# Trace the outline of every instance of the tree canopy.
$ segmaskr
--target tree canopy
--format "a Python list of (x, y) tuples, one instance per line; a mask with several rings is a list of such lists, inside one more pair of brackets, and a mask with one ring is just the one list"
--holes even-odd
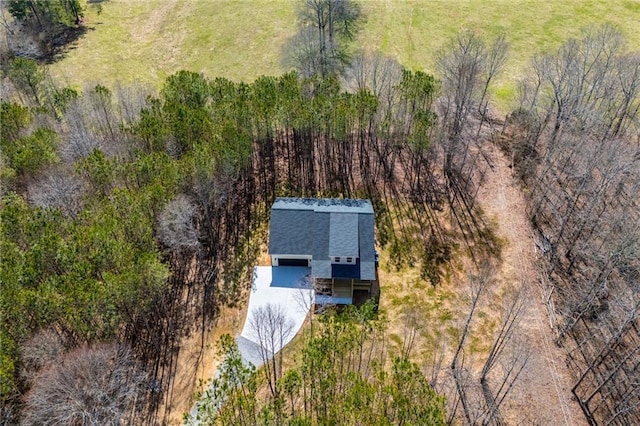
[(234, 341), (228, 334), (220, 340), (220, 351), (224, 359), (218, 377), (214, 379), (197, 408), (196, 417), (189, 420), (206, 424), (239, 425), (266, 424), (293, 424), (316, 425), (330, 424), (353, 425), (361, 424), (382, 425), (393, 424), (428, 425), (445, 425), (444, 397), (437, 395), (418, 366), (402, 355), (393, 355), (387, 352), (385, 321), (375, 318), (372, 304), (366, 304), (359, 309), (352, 307), (339, 314), (324, 314), (317, 325), (305, 336), (300, 358), (292, 366), (277, 372), (277, 389), (265, 394), (259, 391), (264, 382), (269, 380), (265, 375), (269, 367), (257, 370), (251, 365), (246, 366)]

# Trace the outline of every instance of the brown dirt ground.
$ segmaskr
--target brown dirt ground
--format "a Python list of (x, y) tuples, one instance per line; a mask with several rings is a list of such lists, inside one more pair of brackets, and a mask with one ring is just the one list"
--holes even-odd
[[(535, 254), (532, 233), (526, 214), (522, 191), (512, 176), (507, 159), (497, 148), (489, 147), (488, 154), (494, 169), (489, 169), (479, 195), (479, 202), (502, 243), (502, 257), (495, 283), (481, 302), (472, 324), (472, 331), (465, 350), (465, 365), (475, 371), (480, 369), (491, 344), (499, 318), (498, 308), (503, 295), (523, 282), (527, 282), (529, 304), (520, 323), (519, 340), (532, 349), (528, 362), (501, 408), (502, 420), (505, 424), (570, 425), (586, 425), (582, 412), (570, 392), (572, 381), (566, 366), (564, 353), (553, 341), (553, 333), (543, 301), (543, 295), (534, 266)], [(467, 269), (464, 257), (459, 253), (447, 281), (434, 288), (420, 278), (419, 265), (407, 266), (398, 271), (389, 266), (389, 250), (381, 249), (380, 256), (381, 311), (385, 313), (389, 321), (390, 351), (398, 351), (408, 328), (402, 314), (409, 308), (417, 311), (420, 317), (419, 330), (412, 353), (415, 362), (424, 366), (426, 375), (431, 373), (434, 356), (444, 352), (444, 362), (439, 373), (444, 387), (436, 390), (443, 392), (448, 386), (447, 371), (462, 323), (468, 311), (468, 299), (464, 273)]]
[[(513, 178), (507, 160), (497, 148), (488, 150), (494, 169), (489, 170), (479, 196), (485, 214), (496, 224), (498, 236), (503, 242), (503, 258), (492, 295), (498, 296), (524, 280), (529, 286), (530, 304), (520, 325), (524, 341), (532, 350), (528, 363), (502, 407), (503, 421), (507, 424), (570, 425), (582, 425), (586, 423), (579, 407), (571, 395), (571, 379), (565, 365), (563, 352), (553, 341), (553, 332), (550, 327), (533, 263), (535, 258), (534, 244), (525, 210), (525, 203), (520, 189)], [(435, 289), (420, 279), (418, 267), (405, 267), (398, 272), (387, 267), (389, 260), (387, 250), (380, 250), (381, 309), (388, 317), (392, 351), (399, 349), (406, 327), (401, 317), (407, 305), (418, 307), (425, 321), (414, 350), (416, 361), (428, 364), (438, 349), (433, 349), (442, 341), (454, 341), (457, 327), (465, 314), (467, 301), (455, 276)], [(246, 302), (240, 308), (224, 309), (215, 328), (206, 333), (206, 348), (202, 352), (200, 336), (198, 332), (182, 341), (171, 402), (159, 416), (167, 424), (181, 424), (184, 414), (192, 407), (199, 382), (210, 379), (219, 361), (215, 355), (216, 342), (223, 333), (237, 334), (241, 329), (246, 313)], [(495, 303), (480, 308), (476, 324), (475, 336), (471, 342), (471, 363), (475, 364), (488, 349), (496, 322), (497, 314), (491, 310)], [(269, 259), (264, 248), (257, 264), (268, 265)], [(452, 348), (449, 342), (444, 349), (448, 354)], [(464, 265), (455, 265), (454, 269), (462, 269)], [(284, 358), (292, 356), (287, 349)], [(242, 296), (248, 299), (248, 292)], [(298, 346), (297, 339), (292, 346)]]
[[(250, 283), (246, 284), (245, 290), (240, 297), (241, 301), (236, 308), (223, 307), (216, 324), (205, 331), (204, 344), (204, 349), (202, 349), (202, 337), (200, 327), (190, 335), (182, 340), (178, 357), (174, 381), (167, 404), (162, 406), (159, 410), (157, 420), (158, 424), (178, 425), (183, 424), (184, 414), (189, 412), (194, 405), (196, 392), (204, 389), (202, 385), (212, 378), (221, 360), (217, 355), (217, 343), (223, 334), (237, 335), (241, 331), (247, 312)], [(270, 258), (267, 253), (265, 245), (258, 260), (258, 265), (270, 265)]]
[(246, 314), (246, 302), (242, 308), (232, 308), (224, 307), (215, 326), (205, 332), (205, 346), (202, 350), (202, 337), (199, 329), (182, 340), (178, 357), (174, 380), (167, 403), (158, 410), (157, 424), (179, 425), (183, 424), (184, 414), (190, 411), (195, 401), (195, 393), (203, 389), (201, 384), (212, 378), (213, 374), (220, 360), (217, 355), (217, 342), (223, 334), (228, 333), (233, 336), (240, 331)]
[(566, 367), (564, 352), (553, 342), (553, 334), (544, 303), (544, 298), (534, 266), (535, 254), (532, 232), (527, 218), (522, 191), (514, 180), (508, 161), (495, 145), (489, 150), (494, 169), (489, 170), (480, 194), (480, 202), (489, 218), (497, 224), (498, 235), (505, 243), (503, 250), (503, 259), (498, 277), (502, 286), (509, 287), (521, 282), (527, 283), (530, 303), (520, 324), (520, 329), (525, 342), (532, 350), (529, 360), (509, 398), (505, 403), (505, 419), (509, 424), (574, 425), (587, 424), (578, 404), (573, 398), (571, 392), (572, 380)]

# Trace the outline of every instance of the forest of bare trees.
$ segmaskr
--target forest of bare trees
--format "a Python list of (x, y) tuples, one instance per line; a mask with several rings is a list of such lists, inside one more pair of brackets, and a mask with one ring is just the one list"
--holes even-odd
[(558, 341), (567, 350), (568, 364), (575, 377), (573, 392), (591, 424), (634, 424), (640, 421), (640, 391), (639, 380), (640, 340), (638, 314), (640, 299), (639, 277), (640, 219), (640, 135), (638, 123), (640, 103), (640, 53), (626, 50), (623, 35), (610, 25), (587, 31), (581, 39), (571, 39), (554, 52), (536, 57), (520, 91), (519, 107), (510, 117), (506, 130), (515, 168), (524, 183), (529, 203), (528, 212), (538, 235), (538, 246), (543, 255), (539, 267)]

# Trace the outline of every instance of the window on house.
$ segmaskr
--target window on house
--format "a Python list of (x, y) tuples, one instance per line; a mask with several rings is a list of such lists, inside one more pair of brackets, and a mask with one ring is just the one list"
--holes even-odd
[(347, 257), (346, 260), (347, 263), (353, 263), (353, 258), (351, 257)]
[(335, 257), (335, 262), (338, 263), (342, 260), (341, 259), (340, 257)]

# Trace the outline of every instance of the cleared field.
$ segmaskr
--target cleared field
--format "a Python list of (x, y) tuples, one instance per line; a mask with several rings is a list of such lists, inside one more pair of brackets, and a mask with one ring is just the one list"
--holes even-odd
[[(296, 2), (287, 0), (111, 0), (102, 4), (102, 12), (97, 15), (95, 7), (88, 8), (86, 21), (91, 30), (67, 53), (65, 58), (51, 66), (52, 73), (59, 81), (77, 87), (94, 82), (110, 85), (119, 82), (126, 84), (136, 82), (157, 86), (170, 74), (180, 69), (201, 72), (211, 77), (222, 76), (235, 80), (253, 81), (258, 75), (283, 73), (280, 61), (282, 45), (296, 30)], [(640, 34), (636, 29), (640, 16), (640, 1), (577, 0), (563, 1), (553, 0), (545, 1), (510, 0), (488, 1), (369, 0), (361, 2), (367, 19), (360, 34), (359, 44), (370, 50), (378, 49), (397, 58), (406, 67), (434, 72), (433, 55), (461, 28), (471, 29), (491, 38), (502, 32), (506, 33), (512, 48), (506, 71), (497, 82), (495, 93), (501, 106), (506, 108), (509, 97), (514, 93), (515, 81), (526, 69), (529, 60), (535, 52), (552, 49), (568, 37), (578, 35), (581, 29), (605, 22), (616, 24), (628, 36), (630, 48), (640, 49)]]
[(102, 12), (98, 15), (94, 7), (88, 7), (85, 21), (90, 30), (62, 59), (50, 67), (51, 72), (58, 81), (80, 88), (86, 83), (100, 82), (109, 85), (119, 82), (126, 84), (135, 82), (156, 87), (169, 75), (182, 69), (203, 73), (211, 77), (222, 76), (235, 80), (251, 81), (262, 74), (281, 74), (280, 51), (282, 43), (295, 32), (295, 9), (293, 3), (280, 1), (156, 0), (111, 0), (102, 3)]
[(434, 72), (434, 54), (441, 48), (461, 29), (470, 29), (492, 39), (501, 33), (505, 33), (511, 49), (505, 71), (496, 82), (495, 93), (501, 106), (505, 107), (515, 88), (515, 82), (525, 73), (527, 65), (535, 53), (553, 49), (570, 37), (579, 35), (582, 29), (606, 22), (612, 23), (620, 28), (629, 39), (629, 47), (635, 50), (640, 49), (640, 33), (636, 30), (640, 19), (640, 1), (580, 0), (559, 1), (503, 0), (434, 1), (416, 0), (397, 1), (383, 0), (363, 2), (367, 20), (361, 35), (361, 43), (368, 48), (380, 50), (397, 58), (404, 66)]

